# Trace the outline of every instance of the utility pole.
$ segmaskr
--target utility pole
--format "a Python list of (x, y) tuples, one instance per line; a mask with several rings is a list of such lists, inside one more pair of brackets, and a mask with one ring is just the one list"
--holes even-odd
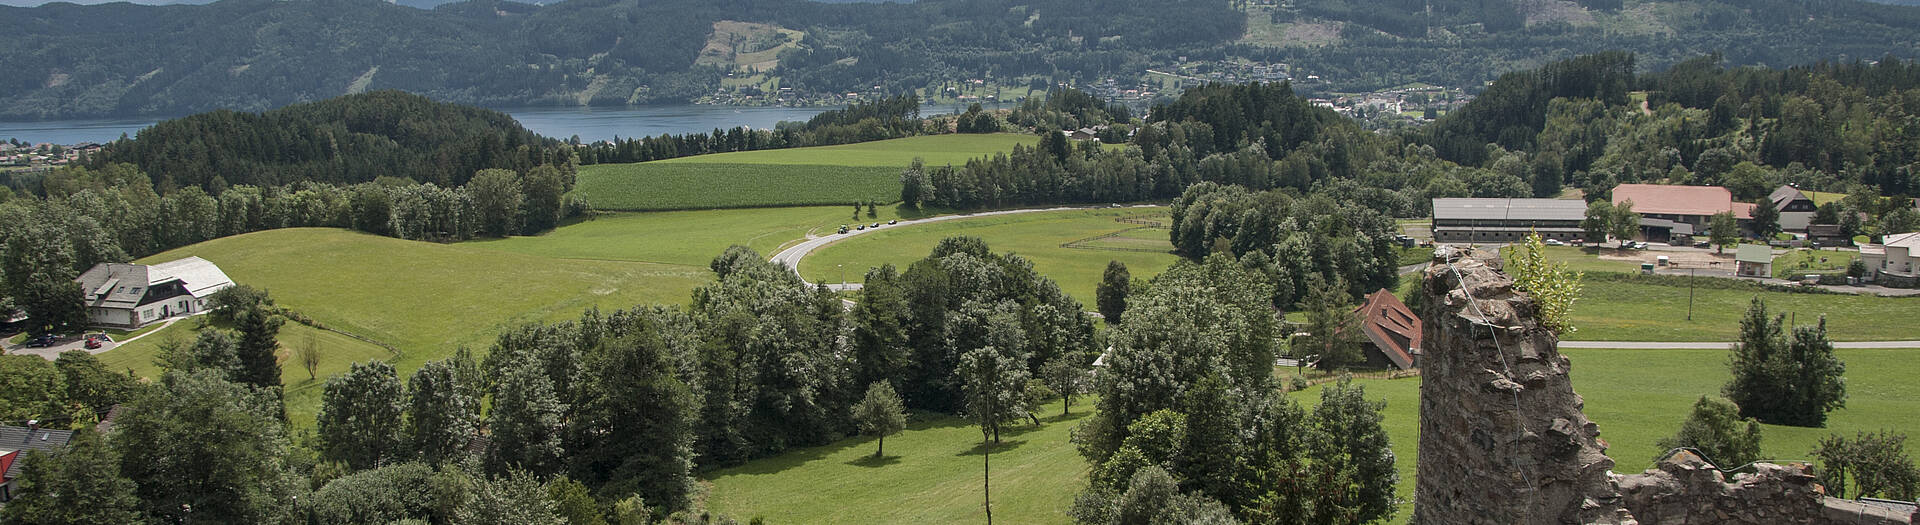
[(1691, 321), (1693, 311), (1694, 293), (1694, 268), (1689, 268), (1689, 294), (1688, 313), (1687, 320)]

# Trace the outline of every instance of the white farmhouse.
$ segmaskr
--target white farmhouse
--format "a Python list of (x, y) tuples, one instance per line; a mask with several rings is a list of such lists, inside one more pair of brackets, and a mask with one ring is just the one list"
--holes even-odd
[(1885, 235), (1882, 244), (1870, 244), (1860, 247), (1860, 258), (1871, 276), (1884, 285), (1894, 287), (1913, 287), (1920, 286), (1920, 232)]
[(206, 310), (208, 296), (235, 284), (215, 264), (198, 256), (152, 265), (101, 262), (75, 280), (81, 285), (91, 324), (101, 326), (134, 328), (171, 317), (188, 315)]

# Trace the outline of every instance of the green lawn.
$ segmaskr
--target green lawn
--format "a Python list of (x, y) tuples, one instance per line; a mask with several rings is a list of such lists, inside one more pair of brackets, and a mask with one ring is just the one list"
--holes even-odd
[[(548, 257), (652, 262), (704, 267), (730, 245), (744, 244), (770, 257), (784, 246), (803, 239), (811, 231), (817, 234), (832, 234), (839, 225), (852, 223), (851, 206), (819, 206), (809, 207), (601, 214), (592, 220), (568, 225), (539, 236), (473, 241), (461, 245), (492, 250)], [(861, 213), (860, 222), (883, 222), (901, 217), (898, 206), (879, 206), (873, 219)]]
[(1125, 208), (1043, 212), (951, 220), (865, 234), (824, 247), (803, 260), (799, 271), (812, 282), (834, 282), (845, 281), (860, 282), (868, 268), (890, 263), (903, 269), (912, 262), (925, 257), (942, 238), (959, 235), (979, 236), (997, 253), (1014, 252), (1032, 261), (1037, 272), (1054, 280), (1066, 292), (1089, 307), (1093, 304), (1094, 291), (1110, 259), (1126, 263), (1132, 278), (1145, 279), (1157, 275), (1178, 259), (1164, 235), (1156, 243), (1148, 239), (1104, 240), (1170, 251), (1159, 253), (1072, 248), (1061, 248), (1061, 244), (1129, 229), (1141, 225), (1116, 222), (1117, 218), (1137, 217), (1142, 218), (1165, 217), (1165, 208)]
[(1753, 297), (1762, 297), (1771, 312), (1791, 315), (1801, 325), (1811, 325), (1824, 314), (1831, 338), (1842, 341), (1911, 340), (1917, 335), (1911, 326), (1888, 320), (1920, 318), (1920, 297), (1891, 297), (1793, 293), (1701, 287), (1693, 289), (1692, 321), (1688, 321), (1688, 287), (1588, 280), (1573, 308), (1573, 323), (1579, 330), (1565, 339), (1576, 340), (1657, 341), (1736, 341), (1739, 322)]
[(1858, 255), (1858, 251), (1848, 250), (1823, 250), (1795, 249), (1778, 256), (1774, 259), (1772, 267), (1775, 278), (1794, 280), (1807, 274), (1820, 274), (1845, 273), (1847, 267)]
[[(295, 309), (324, 324), (396, 346), (403, 354), (393, 362), (405, 375), (425, 361), (442, 358), (463, 345), (483, 353), (503, 326), (570, 319), (589, 306), (609, 310), (654, 303), (684, 303), (692, 288), (710, 278), (706, 267), (622, 261), (564, 260), (492, 250), (471, 246), (414, 242), (337, 229), (303, 228), (266, 231), (224, 238), (166, 252), (139, 261), (148, 264), (196, 255), (216, 263), (237, 282), (268, 289), (278, 304)], [(318, 402), (317, 390), (290, 390), (288, 406), (294, 413), (309, 413)], [(111, 350), (102, 357), (127, 366), (145, 360), (135, 348)], [(297, 365), (284, 363), (290, 373)]]
[(1015, 144), (1034, 144), (1038, 137), (1013, 134), (968, 135), (948, 134), (833, 146), (754, 151), (695, 156), (643, 163), (590, 165), (581, 169), (574, 192), (598, 209), (634, 211), (819, 205), (867, 201), (892, 202), (899, 199), (899, 173), (916, 158), (922, 158), (930, 165), (961, 164), (970, 159), (1010, 150)]
[[(703, 475), (712, 487), (706, 504), (711, 511), (743, 521), (762, 516), (772, 523), (950, 523), (983, 521), (981, 433), (965, 419), (917, 414), (907, 431), (886, 440), (884, 458), (874, 458), (875, 440), (863, 437), (794, 452)], [(1080, 402), (1071, 416), (1060, 416), (1056, 402), (1038, 428), (1017, 424), (991, 452), (992, 511), (996, 520), (1008, 523), (1071, 523), (1066, 511), (1085, 484), (1086, 464), (1070, 441), (1069, 430), (1090, 412), (1090, 402)]]

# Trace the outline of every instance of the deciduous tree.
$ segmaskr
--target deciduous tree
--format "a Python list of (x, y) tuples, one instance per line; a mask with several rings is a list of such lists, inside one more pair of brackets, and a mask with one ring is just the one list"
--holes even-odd
[(408, 449), (421, 461), (430, 465), (438, 465), (464, 458), (469, 441), (474, 437), (479, 420), (480, 400), (471, 393), (476, 386), (464, 384), (469, 380), (459, 374), (455, 360), (425, 362), (411, 377), (407, 384), (407, 415), (405, 435)]
[(872, 382), (863, 399), (852, 407), (852, 415), (863, 433), (877, 437), (876, 457), (884, 457), (884, 439), (889, 435), (903, 431), (906, 423), (906, 414), (902, 402), (889, 383), (884, 381)]
[(1754, 419), (1740, 417), (1738, 407), (1725, 400), (1701, 396), (1693, 406), (1689, 415), (1675, 435), (1661, 439), (1655, 444), (1662, 449), (1685, 447), (1694, 448), (1706, 455), (1707, 459), (1725, 470), (1744, 465), (1760, 458), (1761, 428)]
[(134, 483), (119, 473), (120, 457), (99, 435), (83, 430), (75, 434), (64, 450), (43, 452), (29, 452), (16, 461), (22, 461), (20, 477), (12, 483), (11, 492), (13, 499), (0, 510), (0, 521), (24, 524), (118, 525), (143, 521)]
[(364, 364), (354, 362), (348, 372), (329, 378), (324, 388), (321, 407), (317, 417), (317, 429), (322, 455), (327, 460), (343, 462), (355, 470), (365, 470), (384, 464), (400, 462), (407, 456), (403, 431), (404, 423), (405, 391), (393, 367), (385, 362), (374, 361)]

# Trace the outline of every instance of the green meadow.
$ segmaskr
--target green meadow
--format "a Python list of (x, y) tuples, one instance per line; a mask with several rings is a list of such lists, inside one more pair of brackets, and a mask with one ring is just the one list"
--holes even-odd
[[(587, 308), (624, 309), (638, 304), (686, 302), (692, 288), (710, 278), (703, 262), (699, 266), (625, 261), (569, 260), (504, 252), (465, 245), (446, 245), (402, 240), (337, 229), (304, 228), (265, 231), (213, 240), (141, 259), (145, 264), (198, 255), (217, 264), (237, 282), (268, 289), (279, 305), (294, 309), (327, 326), (393, 345), (401, 352), (396, 358), (338, 341), (323, 369), (338, 371), (350, 360), (390, 359), (404, 375), (426, 361), (443, 358), (461, 346), (484, 352), (500, 329), (518, 324), (571, 319)], [(170, 334), (161, 333), (101, 355), (116, 366), (140, 369), (136, 364), (151, 361), (151, 346)], [(309, 422), (318, 402), (318, 389), (289, 388), (288, 404), (295, 421)], [(305, 373), (296, 363), (282, 361), (286, 376), (305, 381)], [(301, 328), (290, 328), (280, 340), (286, 346), (301, 344)]]
[(917, 157), (930, 165), (961, 164), (969, 159), (1011, 150), (1015, 144), (1034, 144), (1037, 137), (1013, 134), (966, 135), (948, 134), (833, 146), (712, 154), (641, 163), (582, 166), (573, 193), (586, 199), (597, 209), (631, 211), (823, 205), (870, 201), (885, 203), (897, 201), (900, 191), (899, 173)]
[(1115, 219), (1165, 219), (1165, 207), (1050, 211), (950, 220), (864, 234), (821, 248), (802, 261), (799, 270), (809, 281), (834, 283), (843, 280), (860, 283), (867, 269), (890, 263), (901, 269), (927, 255), (940, 240), (950, 236), (967, 235), (983, 238), (995, 253), (1011, 252), (1031, 260), (1039, 273), (1052, 279), (1066, 292), (1085, 305), (1093, 305), (1094, 291), (1110, 259), (1126, 263), (1132, 278), (1147, 279), (1158, 274), (1178, 260), (1163, 229), (1141, 230), (1102, 240), (1092, 244), (1163, 251), (1150, 252), (1061, 247), (1065, 243), (1128, 230), (1142, 225), (1119, 222)]
[(864, 211), (854, 221), (851, 206), (816, 206), (806, 207), (604, 214), (537, 236), (471, 241), (462, 246), (544, 257), (651, 262), (704, 267), (730, 245), (742, 244), (770, 257), (781, 248), (804, 239), (808, 234), (823, 235), (833, 234), (841, 224), (881, 222), (902, 218), (897, 206), (877, 206), (875, 217), (869, 218)]

